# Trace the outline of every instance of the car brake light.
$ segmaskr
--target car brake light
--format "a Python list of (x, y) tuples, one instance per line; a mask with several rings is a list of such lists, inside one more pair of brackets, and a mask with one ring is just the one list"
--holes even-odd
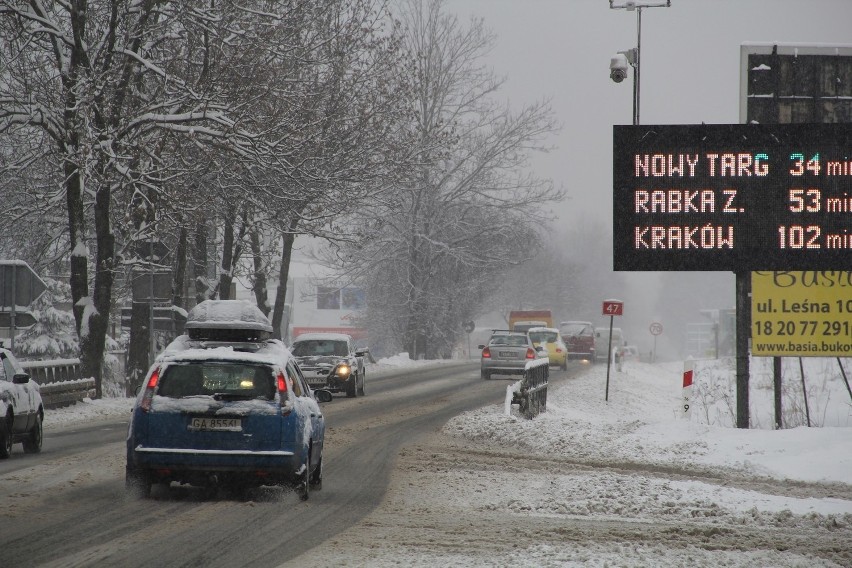
[(536, 353), (534, 349), (530, 348), (528, 348), (526, 355), (526, 359), (535, 359), (536, 357)]
[(146, 385), (146, 388), (140, 406), (143, 411), (148, 412), (150, 409), (154, 391), (158, 385), (159, 377), (159, 366), (152, 371), (152, 372)]
[(491, 356), (489, 347), (485, 347), (482, 351), (482, 357), (485, 358), (490, 358)]
[(279, 372), (276, 380), (282, 416), (287, 416), (292, 410), (292, 404), (289, 398), (286, 378), (283, 372)]
[(560, 348), (556, 348), (556, 353), (562, 353), (562, 349)]

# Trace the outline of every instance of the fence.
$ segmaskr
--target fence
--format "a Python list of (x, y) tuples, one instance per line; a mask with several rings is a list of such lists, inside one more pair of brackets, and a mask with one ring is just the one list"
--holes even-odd
[(81, 379), (80, 363), (79, 359), (56, 359), (43, 361), (20, 361), (21, 366), (39, 386), (44, 406), (49, 409), (63, 407), (95, 396), (95, 382), (93, 378)]
[(505, 414), (510, 414), (512, 404), (518, 404), (520, 413), (527, 419), (531, 419), (541, 413), (546, 411), (547, 392), (549, 373), (549, 360), (543, 358), (527, 364), (521, 380), (507, 387)]

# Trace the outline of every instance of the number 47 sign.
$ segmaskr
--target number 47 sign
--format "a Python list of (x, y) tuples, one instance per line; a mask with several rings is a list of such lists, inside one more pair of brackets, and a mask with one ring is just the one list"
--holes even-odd
[(623, 302), (619, 300), (603, 300), (603, 315), (608, 316), (623, 316)]

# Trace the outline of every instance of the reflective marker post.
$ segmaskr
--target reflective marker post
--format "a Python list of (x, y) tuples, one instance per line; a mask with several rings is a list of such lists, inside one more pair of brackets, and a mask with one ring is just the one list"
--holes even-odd
[(682, 416), (688, 420), (690, 417), (691, 399), (694, 374), (694, 362), (691, 358), (684, 361), (683, 383), (682, 390)]

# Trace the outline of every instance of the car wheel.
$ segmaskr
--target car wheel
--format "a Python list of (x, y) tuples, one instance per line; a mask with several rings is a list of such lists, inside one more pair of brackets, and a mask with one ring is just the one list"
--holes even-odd
[(321, 455), (315, 469), (312, 473), (310, 477), (310, 485), (313, 490), (321, 490), (322, 486), (323, 460)]
[(42, 450), (43, 434), (43, 419), (40, 413), (37, 417), (36, 423), (30, 431), (28, 437), (23, 442), (23, 449), (25, 453), (38, 453)]
[(148, 475), (144, 472), (137, 471), (137, 470), (128, 468), (126, 471), (125, 486), (126, 490), (131, 496), (142, 499), (150, 496), (152, 484)]
[(568, 368), (568, 364), (567, 357), (563, 362), (560, 367), (561, 370), (566, 371)]
[(12, 450), (12, 434), (8, 419), (1, 424), (0, 425), (0, 459), (4, 459), (10, 457)]
[(364, 396), (365, 394), (365, 389), (366, 373), (362, 372), (360, 376), (360, 387), (359, 385), (357, 394), (360, 396)]
[(298, 485), (298, 490), (299, 497), (303, 502), (309, 499), (311, 485), (310, 481), (311, 469), (311, 447), (309, 446), (307, 450), (307, 454), (305, 464), (305, 470)]
[(357, 386), (358, 379), (357, 375), (352, 375), (347, 383), (346, 388), (346, 393), (347, 397), (352, 398), (356, 397), (358, 393)]
[(490, 378), (490, 371), (485, 370), (481, 370), (481, 378), (484, 380), (489, 380)]

